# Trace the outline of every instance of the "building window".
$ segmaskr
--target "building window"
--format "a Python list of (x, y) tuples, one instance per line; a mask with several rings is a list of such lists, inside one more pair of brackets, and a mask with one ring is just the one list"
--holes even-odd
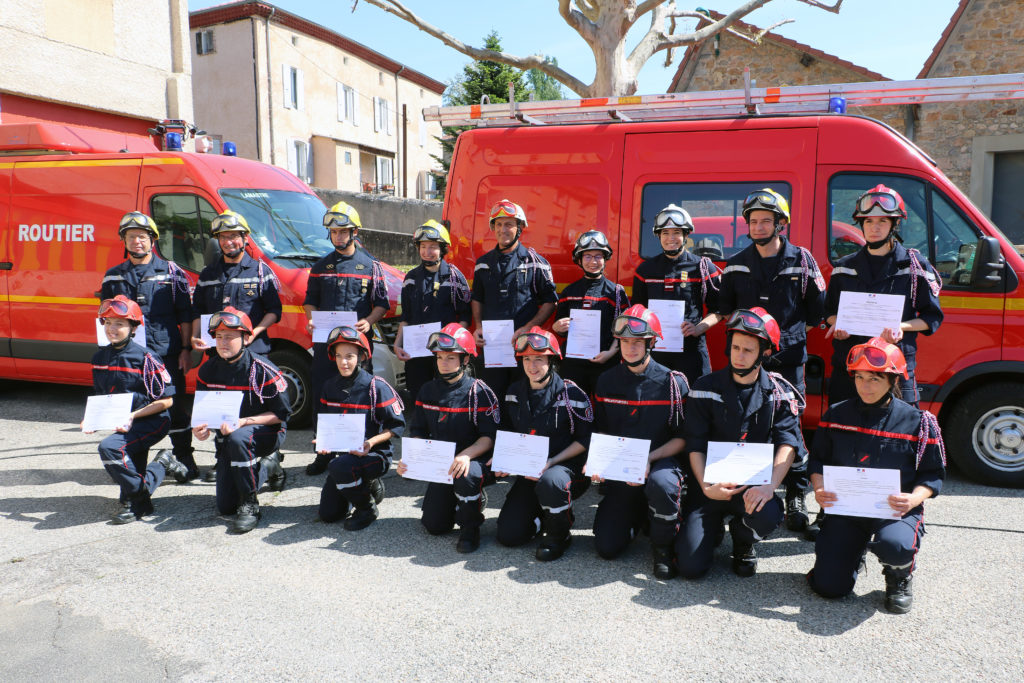
[(1024, 244), (1024, 197), (1019, 189), (1024, 181), (1024, 151), (1006, 151), (993, 154), (993, 174), (991, 219), (1015, 245)]
[(348, 65), (349, 60), (347, 56), (343, 56), (342, 62), (343, 60), (343, 65)]
[(285, 108), (295, 109), (300, 110), (304, 109), (303, 78), (303, 73), (300, 69), (283, 64), (283, 70), (282, 74), (283, 82), (283, 99)]
[(418, 126), (419, 144), (420, 147), (424, 147), (426, 144), (428, 136), (427, 133), (427, 126), (425, 121), (420, 121)]
[(299, 40), (298, 36), (293, 35), (292, 37), (291, 35), (291, 42), (293, 46), (298, 46)]
[(196, 55), (205, 55), (215, 52), (214, 45), (213, 29), (207, 29), (205, 30), (197, 31), (195, 35), (196, 43)]
[(378, 98), (374, 97), (374, 115), (375, 123), (374, 130), (377, 132), (384, 132), (389, 135), (392, 135), (394, 131), (393, 110), (388, 100), (384, 98)]
[(379, 71), (378, 75), (378, 79), (379, 85), (384, 85), (385, 80), (384, 77), (384, 73)]
[(377, 183), (381, 190), (385, 192), (393, 192), (393, 185), (394, 181), (393, 174), (393, 159), (387, 157), (377, 156)]
[(352, 153), (349, 151), (345, 151), (344, 154), (344, 162), (347, 166), (352, 164)]
[(311, 147), (309, 143), (303, 140), (291, 139), (288, 144), (288, 170), (304, 181), (310, 184), (312, 183), (312, 162)]
[(338, 110), (337, 115), (338, 121), (349, 121), (358, 126), (357, 92), (352, 88), (339, 82), (337, 85), (337, 102)]

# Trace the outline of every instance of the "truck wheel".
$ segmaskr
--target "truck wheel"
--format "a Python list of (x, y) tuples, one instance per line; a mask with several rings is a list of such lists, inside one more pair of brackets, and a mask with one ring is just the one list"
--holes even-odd
[(292, 403), (290, 416), (288, 422), (289, 428), (304, 428), (311, 424), (312, 407), (311, 402), (311, 360), (299, 353), (291, 350), (276, 350), (269, 353), (269, 360), (278, 367), (288, 384), (288, 392)]
[(1024, 487), (1024, 384), (1001, 382), (976, 388), (961, 397), (948, 416), (948, 427), (943, 433), (950, 455), (962, 472), (972, 479), (988, 485), (1007, 487)]

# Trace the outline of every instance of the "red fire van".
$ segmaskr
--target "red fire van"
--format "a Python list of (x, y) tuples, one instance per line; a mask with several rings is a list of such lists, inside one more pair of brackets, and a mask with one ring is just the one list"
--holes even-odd
[[(792, 210), (791, 241), (811, 249), (827, 276), (835, 260), (863, 243), (850, 217), (856, 196), (881, 182), (903, 194), (909, 215), (901, 230), (907, 246), (919, 249), (942, 274), (944, 323), (934, 336), (920, 338), (917, 375), (925, 407), (939, 415), (950, 453), (962, 470), (977, 480), (1010, 487), (1024, 484), (1024, 258), (921, 149), (890, 127), (865, 117), (838, 114), (736, 116), (635, 122), (631, 112), (604, 111), (604, 122), (533, 126), (529, 116), (510, 116), (507, 124), (493, 123), (461, 133), (454, 149), (443, 214), (452, 231), (454, 263), (469, 273), (475, 258), (493, 247), (486, 215), (494, 201), (506, 197), (524, 206), (530, 223), (522, 239), (550, 260), (559, 289), (581, 275), (571, 259), (571, 245), (579, 233), (595, 227), (607, 233), (615, 251), (607, 275), (629, 288), (637, 264), (661, 251), (650, 227), (658, 210), (674, 201), (694, 216), (693, 245), (720, 262), (748, 244), (740, 204), (749, 191), (770, 186), (787, 197)], [(832, 350), (822, 328), (810, 331), (806, 426), (812, 430), (823, 410)], [(718, 368), (725, 362), (720, 325), (709, 341)], [(566, 107), (586, 107), (586, 100), (565, 102)]]
[[(244, 215), (252, 229), (248, 253), (267, 262), (280, 280), (283, 318), (269, 330), (272, 346), (270, 357), (288, 377), (293, 398), (293, 421), (301, 424), (310, 417), (309, 380), (311, 338), (306, 331), (302, 305), (310, 265), (333, 248), (321, 224), (325, 205), (302, 181), (283, 169), (250, 160), (217, 155), (159, 151), (149, 138), (111, 133), (61, 124), (0, 124), (0, 377), (82, 384), (91, 383), (90, 360), (96, 349), (94, 322), (99, 286), (105, 271), (126, 258), (117, 230), (121, 215), (133, 209), (151, 214), (161, 231), (157, 252), (181, 266), (194, 283), (205, 264), (220, 255), (208, 229), (211, 219), (228, 208)], [(401, 274), (389, 268), (389, 295), (394, 304), (402, 281)]]

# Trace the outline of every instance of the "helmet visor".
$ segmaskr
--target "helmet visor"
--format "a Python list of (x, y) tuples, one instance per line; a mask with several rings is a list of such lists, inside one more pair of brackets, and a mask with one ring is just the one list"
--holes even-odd
[(492, 221), (500, 217), (508, 217), (517, 218), (517, 207), (513, 202), (506, 200), (501, 200), (492, 209), (489, 218)]
[(768, 337), (764, 321), (758, 316), (752, 312), (747, 310), (740, 310), (734, 312), (727, 321), (726, 330), (738, 330), (758, 337), (767, 339)]
[(354, 328), (350, 326), (340, 326), (333, 329), (330, 333), (327, 340), (328, 346), (338, 343), (351, 343), (360, 346), (362, 345), (359, 332)]
[(770, 193), (760, 190), (749, 194), (744, 201), (744, 207), (749, 207), (755, 205), (760, 205), (770, 207), (773, 209), (781, 210), (777, 197)]
[(453, 336), (443, 332), (434, 332), (429, 336), (427, 344), (427, 349), (432, 352), (442, 351), (449, 352), (465, 353), (465, 350), (461, 347)]
[(435, 227), (431, 226), (422, 227), (421, 225), (414, 233), (413, 238), (413, 242), (428, 241), (442, 242), (444, 241), (439, 231)]
[(112, 313), (114, 317), (127, 317), (129, 313), (129, 307), (127, 303), (123, 301), (115, 299), (108, 299), (101, 302), (98, 312), (98, 317), (101, 318), (107, 317)]
[(526, 333), (519, 336), (515, 339), (514, 346), (516, 353), (523, 353), (528, 347), (538, 352), (548, 352), (555, 353), (547, 337), (543, 335), (535, 333)]
[(211, 225), (212, 232), (229, 231), (246, 231), (246, 227), (242, 223), (238, 215), (231, 214), (226, 215), (219, 215), (212, 220)]
[(898, 212), (899, 208), (897, 199), (894, 195), (884, 192), (872, 192), (864, 195), (858, 200), (857, 209), (859, 213), (868, 213), (876, 204), (885, 212)]
[(624, 336), (647, 337), (655, 337), (656, 333), (646, 320), (630, 316), (621, 316), (615, 320), (613, 327), (613, 336), (619, 337)]
[(327, 228), (351, 228), (355, 225), (351, 220), (348, 214), (328, 211), (323, 218), (323, 225)]
[(135, 228), (151, 231), (153, 227), (145, 215), (135, 212), (127, 214), (123, 217), (119, 225), (120, 230), (125, 230)]
[(874, 346), (866, 345), (860, 345), (851, 349), (848, 355), (847, 366), (853, 365), (862, 359), (866, 361), (868, 365), (880, 371), (885, 371), (888, 366), (888, 357), (885, 351)]
[(211, 334), (222, 326), (227, 328), (248, 331), (241, 317), (234, 313), (223, 311), (212, 315), (208, 324), (208, 330)]
[(675, 227), (687, 229), (691, 227), (685, 215), (680, 211), (673, 209), (660, 212), (655, 219), (655, 228), (660, 230), (669, 227)]

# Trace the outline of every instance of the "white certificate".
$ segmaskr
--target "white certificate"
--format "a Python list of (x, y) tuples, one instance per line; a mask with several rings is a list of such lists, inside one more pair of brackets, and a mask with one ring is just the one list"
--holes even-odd
[(441, 330), (440, 322), (434, 322), (415, 325), (407, 325), (403, 326), (403, 349), (412, 357), (426, 357), (432, 355), (427, 348), (427, 342), (431, 334)]
[(650, 449), (650, 440), (623, 437), (594, 433), (591, 438), (586, 467), (586, 476), (597, 475), (604, 479), (640, 484), (645, 481)]
[(709, 442), (704, 475), (704, 483), (730, 483), (738, 485), (760, 486), (771, 482), (774, 462), (774, 445), (769, 443), (739, 442)]
[(212, 348), (216, 346), (215, 339), (209, 334), (209, 324), (212, 314), (205, 314), (200, 316), (200, 338), (207, 346)]
[(601, 353), (601, 311), (592, 309), (571, 309), (570, 314), (570, 319), (565, 357), (585, 359), (591, 359)]
[(243, 391), (229, 391), (218, 390), (214, 391), (196, 391), (194, 401), (191, 420), (191, 427), (197, 427), (205, 425), (212, 431), (218, 430), (222, 424), (227, 423), (237, 428), (242, 400), (244, 395)]
[(540, 477), (548, 458), (549, 438), (545, 436), (526, 434), (499, 430), (496, 434), (495, 443), (493, 451), (494, 456), (491, 469), (495, 472), (499, 472), (530, 477)]
[(313, 333), (313, 343), (326, 343), (330, 332), (335, 328), (341, 326), (348, 326), (355, 327), (358, 318), (354, 311), (312, 311), (312, 321), (314, 326)]
[(829, 466), (823, 467), (823, 484), (825, 490), (836, 494), (837, 500), (826, 510), (828, 514), (887, 519), (900, 518), (902, 514), (890, 507), (887, 500), (888, 496), (900, 493), (900, 471), (896, 469), (882, 469)]
[(404, 477), (429, 482), (452, 484), (453, 479), (449, 472), (455, 456), (455, 442), (403, 437), (402, 442), (402, 461), (407, 468)]
[(516, 367), (512, 336), (515, 329), (513, 320), (487, 320), (482, 322), (482, 333), (485, 341), (484, 352), (484, 367)]
[(317, 422), (316, 445), (316, 451), (336, 451), (340, 452), (361, 451), (366, 440), (365, 435), (365, 414), (319, 414)]
[[(140, 323), (136, 328), (133, 334), (133, 341), (140, 346), (146, 347), (146, 338), (145, 325)], [(111, 344), (106, 336), (102, 325), (99, 319), (96, 319), (96, 326), (97, 342), (99, 346), (106, 346)]]
[(658, 318), (662, 329), (663, 339), (658, 339), (654, 347), (656, 351), (671, 352), (683, 352), (685, 340), (681, 330), (681, 326), (685, 319), (685, 301), (676, 300), (650, 299), (647, 306)]
[(884, 329), (899, 329), (902, 319), (905, 301), (905, 295), (897, 295), (844, 291), (841, 292), (835, 327), (852, 335), (872, 337), (881, 336)]
[(133, 393), (113, 394), (88, 396), (86, 409), (82, 424), (82, 432), (92, 432), (106, 430), (115, 430), (120, 427), (124, 427), (128, 423), (133, 401)]

